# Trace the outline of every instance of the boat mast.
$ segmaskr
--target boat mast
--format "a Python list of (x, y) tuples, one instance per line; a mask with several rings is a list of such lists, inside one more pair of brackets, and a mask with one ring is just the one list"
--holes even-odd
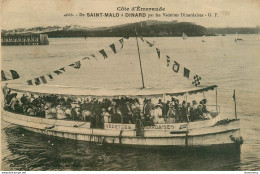
[(233, 95), (233, 96), (235, 108), (235, 118), (237, 119), (236, 104), (236, 100), (235, 93), (235, 89)]
[(218, 111), (218, 107), (217, 94), (217, 87), (216, 90), (216, 111), (219, 115)]
[(142, 66), (140, 54), (139, 46), (137, 36), (136, 25), (135, 27), (136, 41), (137, 45), (139, 58), (140, 68), (142, 80), (142, 83), (143, 87), (141, 88), (145, 88), (144, 84), (144, 80), (143, 75)]

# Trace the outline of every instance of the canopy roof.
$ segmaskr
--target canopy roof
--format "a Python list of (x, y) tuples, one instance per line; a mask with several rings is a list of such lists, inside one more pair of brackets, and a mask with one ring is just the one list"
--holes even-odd
[(70, 87), (60, 86), (56, 87), (52, 86), (48, 86), (42, 85), (41, 87), (37, 86), (19, 85), (13, 84), (8, 85), (8, 87), (13, 91), (25, 93), (30, 93), (38, 95), (47, 95), (54, 94), (62, 96), (79, 96), (83, 97), (84, 96), (88, 96), (100, 98), (106, 98), (104, 97), (110, 98), (123, 96), (134, 97), (142, 97), (140, 98), (149, 97), (162, 97), (165, 93), (165, 95), (174, 96), (181, 96), (185, 94), (191, 95), (192, 94), (200, 93), (205, 92), (209, 90), (213, 90), (217, 87), (216, 85), (206, 86), (195, 87), (191, 89), (187, 90), (180, 90), (163, 88), (143, 88), (145, 89), (137, 88), (133, 89), (119, 88), (115, 89), (93, 88), (88, 88)]

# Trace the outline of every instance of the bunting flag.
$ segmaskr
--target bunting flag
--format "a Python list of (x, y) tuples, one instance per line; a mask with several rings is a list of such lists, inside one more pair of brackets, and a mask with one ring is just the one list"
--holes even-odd
[(41, 83), (39, 78), (35, 78), (35, 85), (40, 85)]
[(43, 84), (46, 84), (47, 82), (45, 76), (41, 76), (40, 79), (42, 80)]
[(76, 69), (80, 69), (81, 65), (81, 62), (80, 61), (76, 61), (75, 64), (74, 68)]
[(7, 71), (5, 71), (1, 70), (1, 77), (2, 81), (13, 80), (20, 78), (19, 74), (15, 71), (14, 70), (10, 70), (9, 69), (10, 73)]
[(119, 41), (121, 44), (121, 48), (123, 48), (124, 42), (123, 38), (122, 37)]
[(146, 40), (146, 43), (151, 47), (153, 47), (153, 44)]
[(190, 70), (184, 67), (184, 77), (189, 78), (190, 72)]
[(167, 68), (170, 64), (170, 57), (167, 55), (166, 54), (167, 60)]
[(12, 75), (13, 79), (17, 79), (20, 78), (19, 74), (15, 71), (14, 70), (10, 70), (10, 71)]
[(115, 53), (116, 53), (116, 49), (115, 44), (111, 44), (110, 47), (113, 51)]
[(29, 85), (33, 85), (32, 80), (28, 80), (27, 83)]
[(174, 72), (178, 73), (180, 65), (178, 62), (174, 61), (173, 67), (172, 68)]
[(196, 74), (193, 78), (193, 80), (192, 84), (195, 86), (199, 86), (200, 84), (201, 77), (197, 75)]
[(2, 81), (5, 81), (10, 80), (6, 78), (4, 71), (1, 70), (1, 77)]
[(156, 49), (157, 53), (159, 60), (160, 58), (160, 51), (157, 47)]
[(85, 57), (80, 60), (91, 59), (89, 57)]
[[(191, 77), (192, 83), (193, 85), (197, 87), (198, 85), (199, 87), (200, 83), (201, 77), (197, 75), (193, 75), (195, 76), (192, 75), (194, 74), (190, 75), (190, 70), (188, 68), (184, 67), (183, 72), (183, 76), (189, 79), (190, 76), (193, 76), (193, 80)], [(176, 73), (180, 72), (180, 68), (181, 66), (178, 62), (173, 60), (172, 70)], [(143, 39), (142, 36), (139, 36), (141, 40), (146, 42), (150, 47), (154, 46), (154, 43), (150, 43), (149, 41)], [(160, 60), (161, 53), (159, 48), (156, 48), (157, 55)], [(171, 66), (170, 65), (170, 58), (167, 54), (166, 56), (167, 60), (167, 67)]]
[(108, 57), (105, 51), (104, 50), (103, 48), (102, 50), (98, 51), (103, 55), (104, 59), (108, 58)]
[[(48, 80), (52, 80), (54, 79), (53, 76), (54, 75), (53, 73), (59, 75), (66, 71), (66, 67), (63, 67), (59, 69), (45, 75), (40, 76), (40, 77), (29, 80), (27, 80), (27, 84), (30, 85), (37, 85), (44, 84), (48, 83)], [(3, 81), (13, 79), (19, 78), (19, 76), (17, 72), (13, 70), (10, 70), (10, 73), (6, 73), (3, 71), (1, 71), (2, 79)], [(94, 58), (98, 61), (96, 55), (94, 54), (90, 54), (90, 56), (82, 58), (80, 61), (77, 61), (73, 63), (68, 65), (76, 69), (80, 69), (81, 67), (81, 60), (83, 60), (89, 59), (93, 57)], [(113, 52), (116, 54), (118, 51), (116, 47), (116, 44), (113, 43), (109, 45)], [(104, 59), (108, 58), (108, 56), (104, 49), (100, 49), (99, 52), (104, 58)], [(129, 39), (129, 36), (122, 37), (119, 41), (121, 45), (121, 49), (123, 48), (124, 44), (124, 39)], [(110, 51), (109, 52), (110, 54)]]
[(51, 74), (48, 74), (48, 76), (52, 81), (53, 77)]
[(65, 67), (58, 69), (62, 71), (65, 72)]
[(142, 36), (139, 36), (142, 41), (143, 43), (144, 41), (144, 40)]
[(61, 71), (57, 70), (53, 72), (56, 73), (58, 75), (62, 73)]
[(77, 69), (80, 69), (81, 65), (81, 62), (79, 61), (77, 61), (73, 63), (67, 66), (75, 67), (73, 68)]

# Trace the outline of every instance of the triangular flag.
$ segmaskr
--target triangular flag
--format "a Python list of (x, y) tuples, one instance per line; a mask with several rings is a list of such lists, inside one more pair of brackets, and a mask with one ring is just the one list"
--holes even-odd
[(103, 48), (102, 50), (98, 51), (103, 55), (104, 59), (108, 58), (108, 57), (105, 51), (104, 50)]
[(172, 68), (174, 72), (178, 73), (180, 65), (178, 62), (174, 61), (173, 67)]
[(13, 79), (17, 79), (20, 78), (19, 74), (15, 71), (14, 70), (10, 70), (10, 71), (12, 75)]
[(4, 81), (8, 80), (5, 75), (4, 71), (2, 69), (1, 71), (1, 77), (2, 81)]
[(167, 55), (166, 54), (167, 60), (167, 68), (170, 64), (170, 57)]
[(40, 77), (43, 83), (46, 84), (47, 82), (45, 76), (42, 76)]
[(58, 69), (65, 72), (65, 67), (62, 68)]
[(39, 78), (35, 78), (35, 83), (36, 85), (40, 85), (41, 83)]
[(184, 77), (189, 78), (190, 70), (184, 67)]
[(58, 75), (62, 73), (61, 71), (57, 70), (53, 72), (56, 73)]
[(33, 85), (32, 80), (29, 80), (27, 81), (28, 85)]
[(160, 51), (157, 47), (156, 49), (157, 53), (159, 60), (160, 58)]
[(153, 45), (153, 44), (146, 40), (146, 42), (151, 48)]
[(81, 65), (81, 62), (80, 61), (76, 61), (74, 65), (75, 70), (76, 69), (80, 69)]
[(53, 79), (53, 76), (50, 74), (48, 74), (48, 77), (51, 79)]
[(91, 59), (89, 57), (86, 57), (82, 58), (82, 60), (89, 59)]
[(122, 37), (119, 41), (121, 44), (121, 48), (123, 48), (124, 42), (123, 38)]
[(111, 44), (110, 47), (113, 51), (115, 54), (116, 52), (115, 44)]

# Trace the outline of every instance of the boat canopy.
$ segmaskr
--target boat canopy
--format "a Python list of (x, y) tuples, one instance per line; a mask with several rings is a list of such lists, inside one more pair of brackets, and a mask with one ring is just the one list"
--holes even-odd
[(10, 89), (17, 92), (34, 94), (39, 95), (49, 95), (53, 94), (61, 96), (71, 97), (76, 96), (81, 97), (85, 97), (90, 96), (88, 97), (103, 98), (115, 98), (124, 96), (141, 98), (154, 97), (163, 97), (163, 95), (174, 96), (181, 96), (186, 94), (189, 95), (205, 92), (211, 90), (213, 90), (218, 87), (216, 85), (206, 86), (195, 87), (190, 89), (186, 89), (178, 90), (173, 88), (171, 89), (167, 88), (161, 89), (163, 88), (134, 88), (130, 89), (124, 88), (116, 88), (112, 89), (104, 88), (82, 88), (78, 87), (60, 86), (49, 86), (42, 85), (41, 87), (37, 86), (33, 86), (17, 84), (12, 84), (8, 85), (9, 90)]

